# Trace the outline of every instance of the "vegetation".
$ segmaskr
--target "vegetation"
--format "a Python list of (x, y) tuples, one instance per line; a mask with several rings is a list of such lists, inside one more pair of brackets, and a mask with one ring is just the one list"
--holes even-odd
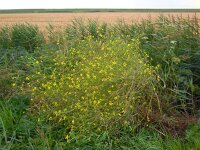
[(9, 9), (7, 10), (0, 10), (0, 14), (13, 13), (71, 13), (71, 12), (75, 13), (92, 12), (199, 12), (200, 10), (200, 9), (15, 9), (9, 10)]
[(155, 22), (148, 20), (135, 24), (127, 24), (122, 21), (115, 25), (111, 25), (104, 23), (99, 23), (94, 20), (86, 21), (82, 19), (76, 19), (61, 32), (55, 31), (53, 26), (48, 27), (48, 36), (43, 36), (38, 27), (28, 24), (18, 24), (11, 27), (4, 27), (0, 29), (0, 148), (5, 149), (101, 149), (159, 149), (196, 150), (200, 149), (200, 127), (199, 123), (200, 85), (200, 73), (199, 69), (200, 57), (200, 45), (199, 24), (196, 17), (186, 19), (160, 16)]

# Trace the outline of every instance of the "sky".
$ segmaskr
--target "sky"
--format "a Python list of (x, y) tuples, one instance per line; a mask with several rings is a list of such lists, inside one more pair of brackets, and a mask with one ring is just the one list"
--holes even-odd
[(50, 8), (131, 8), (164, 8), (173, 8), (171, 9), (180, 8), (187, 8), (191, 9), (192, 8), (196, 9), (200, 8), (200, 0), (0, 0), (0, 9), (37, 9), (41, 8), (45, 9)]

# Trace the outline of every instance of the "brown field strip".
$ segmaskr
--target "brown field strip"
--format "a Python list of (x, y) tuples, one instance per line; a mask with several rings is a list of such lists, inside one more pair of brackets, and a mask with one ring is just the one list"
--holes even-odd
[(76, 18), (93, 19), (100, 21), (100, 22), (115, 23), (122, 18), (125, 22), (129, 23), (134, 22), (139, 22), (144, 19), (148, 19), (150, 18), (154, 20), (156, 18), (160, 15), (170, 16), (188, 18), (188, 17), (192, 18), (196, 15), (199, 19), (200, 17), (200, 12), (196, 13), (196, 14), (192, 12), (190, 13), (185, 13), (176, 12), (178, 13), (168, 12), (163, 13), (145, 12), (96, 12), (92, 13), (34, 13), (14, 14), (0, 14), (0, 26), (8, 25), (12, 25), (18, 23), (23, 23), (25, 22), (38, 25), (42, 30), (45, 30), (49, 23), (56, 27), (54, 28), (60, 29), (70, 23), (72, 19)]

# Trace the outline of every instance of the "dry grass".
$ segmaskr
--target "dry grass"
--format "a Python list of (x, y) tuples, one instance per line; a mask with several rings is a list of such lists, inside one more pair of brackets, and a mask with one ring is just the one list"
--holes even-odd
[(145, 13), (137, 12), (98, 12), (94, 13), (37, 13), (17, 14), (0, 14), (0, 26), (7, 25), (13, 25), (13, 24), (26, 22), (34, 24), (39, 25), (42, 30), (46, 30), (46, 27), (49, 23), (53, 25), (57, 28), (60, 29), (70, 23), (71, 20), (75, 18), (81, 17), (87, 19), (95, 19), (101, 22), (114, 23), (123, 18), (124, 21), (128, 23), (141, 21), (143, 19), (147, 19), (151, 17), (153, 19), (157, 18), (160, 14), (167, 16), (182, 17), (187, 18), (188, 16), (191, 18), (196, 15), (198, 16), (196, 17), (200, 17), (200, 13), (175, 13), (171, 12), (163, 13), (143, 12)]

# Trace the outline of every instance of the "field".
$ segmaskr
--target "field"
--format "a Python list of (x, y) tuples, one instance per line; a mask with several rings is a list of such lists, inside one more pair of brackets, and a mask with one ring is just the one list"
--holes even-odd
[(127, 150), (132, 149), (141, 150), (200, 150), (200, 25), (199, 21), (200, 13), (173, 12), (95, 12), (73, 13), (20, 13), (0, 14), (0, 149), (25, 150), (29, 149), (48, 150), (78, 149), (95, 150)]
[(23, 23), (25, 22), (37, 25), (43, 30), (45, 30), (48, 25), (48, 24), (52, 24), (55, 28), (60, 29), (61, 29), (67, 25), (75, 18), (94, 19), (99, 21), (100, 22), (115, 23), (122, 19), (127, 23), (135, 23), (143, 21), (141, 20), (149, 19), (149, 17), (153, 20), (154, 20), (159, 17), (158, 16), (162, 15), (167, 16), (174, 16), (175, 18), (180, 17), (186, 18), (190, 17), (191, 18), (195, 16), (200, 17), (200, 12), (194, 13), (196, 12), (189, 12), (191, 13), (185, 12), (98, 12), (86, 13), (88, 12), (82, 13), (72, 13), (68, 12), (70, 13), (29, 13), (9, 14), (0, 14), (0, 26), (7, 25), (12, 25), (18, 23)]

